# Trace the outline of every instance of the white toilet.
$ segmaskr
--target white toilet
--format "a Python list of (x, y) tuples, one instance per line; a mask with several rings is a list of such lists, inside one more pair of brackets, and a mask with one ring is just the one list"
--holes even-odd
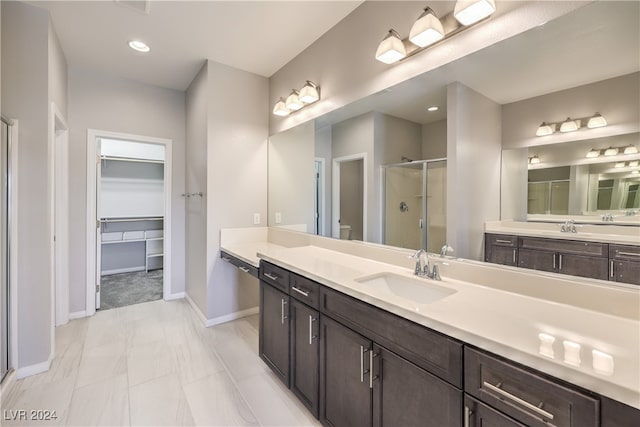
[(340, 225), (340, 239), (346, 240), (350, 240), (351, 238), (351, 226), (349, 225)]

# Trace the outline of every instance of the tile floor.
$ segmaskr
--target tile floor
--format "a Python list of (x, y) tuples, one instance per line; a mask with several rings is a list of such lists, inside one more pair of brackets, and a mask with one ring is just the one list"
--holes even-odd
[[(165, 302), (161, 300), (99, 312), (93, 317), (75, 320), (56, 329), (56, 354), (49, 371), (17, 381), (1, 401), (0, 426), (36, 425), (187, 426), (319, 426), (318, 422), (278, 380), (258, 357), (258, 316), (252, 316), (206, 329), (186, 300)], [(56, 411), (57, 421), (12, 421), (10, 414), (22, 409)]]

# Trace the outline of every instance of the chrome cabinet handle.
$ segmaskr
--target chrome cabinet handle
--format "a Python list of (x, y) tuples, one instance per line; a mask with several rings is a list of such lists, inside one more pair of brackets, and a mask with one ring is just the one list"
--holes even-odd
[(559, 254), (559, 270), (562, 270), (563, 259), (563, 255), (561, 254)]
[(238, 268), (242, 271), (246, 273), (249, 273), (250, 271), (249, 269), (243, 266), (239, 266)]
[(553, 256), (553, 269), (557, 268), (556, 267), (556, 255), (558, 254), (554, 253)]
[(516, 263), (516, 249), (513, 249), (513, 263)]
[(312, 345), (313, 343), (313, 339), (317, 338), (317, 336), (314, 336), (313, 333), (313, 322), (317, 321), (316, 320), (312, 315), (309, 315), (309, 345)]
[(612, 259), (610, 262), (610, 277), (613, 278), (614, 278), (615, 274), (614, 273), (614, 262)]
[(274, 281), (277, 281), (279, 277), (277, 275), (273, 275), (265, 271), (264, 276)]
[(640, 253), (634, 253), (621, 251), (617, 254), (620, 255), (631, 256), (640, 257)]
[(470, 418), (473, 413), (468, 406), (465, 405), (464, 410), (464, 427), (470, 427)]
[(536, 406), (506, 391), (502, 389), (498, 386), (494, 386), (486, 381), (483, 381), (483, 386), (507, 399), (519, 404), (524, 407), (536, 413), (537, 414), (550, 420), (554, 420), (554, 415), (542, 409), (543, 403), (538, 406)]
[(364, 383), (364, 375), (370, 371), (364, 369), (364, 354), (370, 350), (361, 345), (360, 348), (360, 381)]
[(494, 241), (498, 243), (504, 243), (509, 244), (513, 243), (509, 240), (497, 239)]
[(309, 296), (309, 292), (307, 291), (305, 291), (295, 286), (292, 286), (291, 289), (304, 296), (307, 297)]
[(373, 387), (373, 381), (378, 378), (378, 376), (374, 376), (373, 372), (374, 370), (374, 358), (378, 357), (379, 355), (374, 353), (372, 349), (369, 353), (369, 385), (371, 390)]
[(281, 299), (281, 324), (285, 325), (284, 324), (284, 321), (289, 317), (285, 315), (285, 307), (287, 303), (288, 302), (283, 299)]

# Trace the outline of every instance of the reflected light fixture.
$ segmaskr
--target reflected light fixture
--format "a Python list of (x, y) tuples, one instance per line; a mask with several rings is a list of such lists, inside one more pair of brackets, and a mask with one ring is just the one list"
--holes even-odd
[(296, 111), (302, 108), (303, 108), (304, 104), (300, 101), (299, 96), (299, 92), (296, 90), (292, 90), (291, 94), (287, 97), (285, 104), (287, 109), (288, 109), (292, 111)]
[(610, 147), (604, 151), (604, 156), (614, 156), (618, 154), (619, 152), (618, 148)]
[(462, 25), (469, 26), (489, 16), (495, 12), (496, 8), (494, 0), (460, 0), (456, 2), (453, 15)]
[(403, 42), (398, 33), (391, 28), (386, 36), (379, 45), (376, 52), (375, 58), (380, 61), (386, 64), (392, 64), (406, 57), (407, 53)]
[(275, 105), (273, 110), (273, 114), (275, 115), (282, 116), (286, 116), (290, 114), (290, 110), (286, 107), (286, 104), (283, 98), (280, 98), (278, 102)]
[(310, 81), (306, 81), (305, 86), (300, 90), (299, 94), (299, 98), (303, 103), (308, 104), (318, 101), (320, 99), (319, 88), (316, 84)]
[(130, 48), (139, 52), (146, 53), (150, 52), (150, 48), (145, 42), (138, 40), (129, 40), (128, 44)]
[(444, 28), (439, 18), (435, 14), (431, 8), (427, 7), (415, 22), (410, 30), (409, 39), (412, 43), (420, 47), (426, 47), (444, 38)]
[(595, 115), (590, 118), (589, 119), (587, 123), (587, 128), (591, 129), (594, 128), (603, 127), (607, 125), (607, 122), (605, 118), (599, 113), (595, 113)]
[(600, 150), (595, 149), (591, 149), (587, 154), (586, 157), (589, 158), (596, 158), (600, 156)]
[(580, 120), (573, 120), (568, 117), (567, 118), (564, 122), (563, 121), (560, 127), (560, 132), (564, 132), (563, 133), (575, 131), (580, 127)]
[(638, 151), (637, 147), (633, 145), (628, 145), (630, 146), (625, 147), (623, 152), (625, 153), (623, 154), (637, 154), (638, 152)]
[(533, 165), (534, 164), (540, 164), (540, 158), (536, 155), (535, 155), (530, 158), (529, 159), (529, 163)]
[(630, 173), (634, 174), (640, 174), (640, 170), (635, 170)]
[(543, 121), (542, 123), (539, 127), (536, 132), (536, 136), (545, 136), (550, 135), (554, 133), (556, 128), (556, 124), (547, 124)]
[(617, 162), (614, 167), (617, 168), (621, 168), (625, 167), (625, 162)]
[(637, 167), (640, 163), (638, 160), (634, 160), (636, 161), (630, 161), (629, 164), (630, 167)]
[(434, 112), (439, 110), (439, 107), (437, 106), (431, 106), (426, 109), (429, 112)]

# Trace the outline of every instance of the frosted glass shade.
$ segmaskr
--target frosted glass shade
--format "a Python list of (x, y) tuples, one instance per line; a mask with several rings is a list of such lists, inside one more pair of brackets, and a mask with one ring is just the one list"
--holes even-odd
[(308, 81), (305, 85), (300, 91), (298, 96), (299, 100), (306, 104), (309, 104), (318, 101), (320, 97), (319, 92), (317, 86), (312, 83)]
[(588, 120), (587, 127), (590, 128), (594, 128), (603, 127), (607, 125), (607, 121), (606, 120), (603, 116), (598, 113), (595, 114), (595, 115)]
[(287, 98), (285, 104), (287, 109), (292, 111), (296, 111), (302, 108), (304, 105), (300, 100), (298, 94), (298, 92), (294, 90)]
[(592, 149), (587, 153), (586, 157), (589, 158), (596, 158), (600, 156), (600, 150)]
[(554, 124), (546, 124), (544, 121), (539, 127), (536, 132), (536, 136), (544, 136), (551, 135), (555, 131), (556, 125)]
[(403, 43), (398, 34), (394, 30), (390, 30), (387, 35), (378, 46), (375, 57), (379, 61), (388, 64), (394, 63), (406, 57), (406, 50)]
[(286, 105), (285, 101), (281, 98), (275, 105), (273, 110), (273, 114), (275, 115), (282, 116), (286, 116), (290, 114), (290, 110), (286, 107)]
[(637, 147), (633, 145), (630, 145), (624, 148), (624, 154), (637, 154), (638, 152), (638, 151)]
[(495, 12), (496, 8), (494, 0), (460, 0), (456, 2), (454, 10), (454, 16), (461, 24), (466, 26), (471, 25), (489, 16)]
[(605, 156), (614, 156), (618, 154), (619, 152), (618, 148), (609, 147), (609, 148), (605, 150), (604, 155)]
[(567, 120), (562, 123), (560, 128), (560, 132), (569, 132), (576, 131), (579, 127), (579, 126), (578, 122), (569, 118), (567, 118)]
[(530, 160), (530, 164), (540, 164), (540, 158), (536, 155), (534, 155)]
[(410, 31), (409, 40), (414, 44), (420, 47), (426, 47), (444, 38), (444, 30), (441, 22), (430, 8), (426, 8), (413, 25)]

